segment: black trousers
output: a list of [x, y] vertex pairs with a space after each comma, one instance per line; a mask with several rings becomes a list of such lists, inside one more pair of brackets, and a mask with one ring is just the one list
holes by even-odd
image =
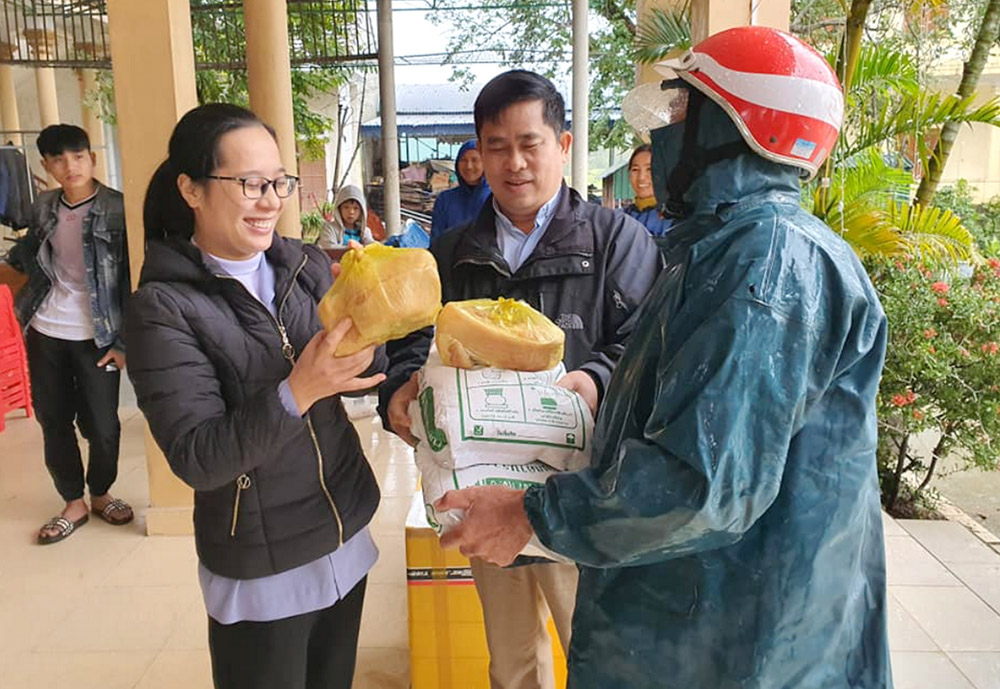
[[349, 689], [353, 682], [361, 617], [367, 578], [363, 578], [342, 600], [325, 609], [271, 622], [240, 622], [224, 626], [209, 617], [209, 644], [215, 689]]
[[[71, 341], [48, 337], [28, 327], [26, 341], [34, 409], [43, 433], [45, 463], [60, 495], [66, 502], [84, 497], [85, 482], [91, 494], [99, 496], [107, 493], [117, 477], [120, 441], [120, 425], [118, 413], [120, 370], [108, 371], [96, 364], [109, 348], [98, 349], [93, 341]], [[74, 421], [89, 444], [89, 458], [86, 477], [74, 425]]]

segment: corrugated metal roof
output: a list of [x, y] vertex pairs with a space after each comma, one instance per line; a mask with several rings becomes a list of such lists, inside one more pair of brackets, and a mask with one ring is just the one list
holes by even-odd
[[[474, 136], [473, 111], [475, 100], [484, 84], [474, 84], [464, 91], [457, 83], [442, 84], [398, 85], [396, 91], [397, 125], [401, 134], [439, 136], [462, 135]], [[376, 117], [363, 124], [362, 131], [365, 136], [377, 136], [380, 129], [380, 119]], [[566, 92], [560, 88], [568, 107], [569, 101]], [[567, 118], [571, 111], [567, 106]]]
[[[475, 129], [472, 112], [464, 113], [431, 113], [413, 114], [401, 113], [397, 114], [397, 129], [399, 134], [406, 134], [414, 136], [467, 136], [471, 138], [475, 136]], [[381, 133], [381, 123], [380, 118], [374, 118], [361, 127], [362, 135], [366, 137], [379, 137]], [[567, 126], [571, 126], [571, 120], [567, 117]]]

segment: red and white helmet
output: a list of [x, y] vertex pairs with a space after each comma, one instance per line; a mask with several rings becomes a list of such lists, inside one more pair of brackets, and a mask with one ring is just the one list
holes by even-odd
[[723, 31], [704, 40], [677, 58], [660, 62], [654, 67], [667, 78], [678, 77], [700, 91], [725, 110], [751, 148], [760, 155], [776, 162], [802, 168], [814, 176], [832, 149], [843, 122], [844, 102], [843, 91], [834, 71], [826, 60], [813, 48], [794, 36], [772, 28], [745, 26]]

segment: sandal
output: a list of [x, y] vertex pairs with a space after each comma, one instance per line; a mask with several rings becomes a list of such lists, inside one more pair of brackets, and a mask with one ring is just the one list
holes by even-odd
[[[79, 519], [72, 522], [61, 516], [52, 517], [39, 531], [37, 539], [38, 544], [44, 545], [58, 542], [70, 536], [75, 530], [88, 522], [90, 516], [85, 514]], [[53, 529], [57, 533], [51, 534], [42, 533]]]
[[[92, 513], [113, 526], [120, 526], [130, 523], [134, 518], [134, 514], [132, 508], [122, 500], [118, 498], [113, 498], [100, 510], [93, 508]], [[116, 513], [122, 516], [115, 516]]]

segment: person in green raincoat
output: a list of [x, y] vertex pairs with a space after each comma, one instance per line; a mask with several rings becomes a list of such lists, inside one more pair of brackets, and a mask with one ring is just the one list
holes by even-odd
[[544, 546], [579, 563], [580, 579], [569, 657], [569, 689], [848, 689], [889, 689], [892, 685], [886, 628], [885, 559], [877, 477], [875, 400], [886, 347], [886, 319], [874, 289], [851, 247], [799, 205], [801, 179], [816, 174], [835, 142], [843, 117], [843, 92], [825, 59], [798, 39], [774, 29], [742, 26], [710, 37], [668, 65], [672, 79], [636, 89], [622, 106], [630, 121], [651, 131], [656, 195], [687, 220], [670, 232], [666, 267], [640, 311], [636, 328], [609, 386], [597, 423], [590, 468], [557, 476], [526, 491], [493, 486], [449, 492], [436, 507], [465, 509], [464, 521], [442, 540], [468, 554], [506, 565], [534, 533]]

